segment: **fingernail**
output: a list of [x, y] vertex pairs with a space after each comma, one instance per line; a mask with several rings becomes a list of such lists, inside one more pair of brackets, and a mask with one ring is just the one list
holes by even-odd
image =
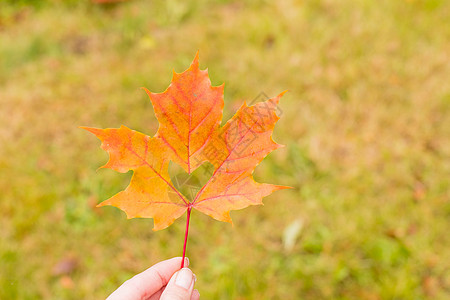
[[189, 262], [189, 258], [185, 257], [185, 263], [184, 264], [186, 267], [189, 266], [190, 260]]
[[178, 273], [176, 279], [175, 284], [183, 288], [188, 289], [191, 287], [193, 279], [193, 274], [191, 270], [187, 268], [182, 268]]

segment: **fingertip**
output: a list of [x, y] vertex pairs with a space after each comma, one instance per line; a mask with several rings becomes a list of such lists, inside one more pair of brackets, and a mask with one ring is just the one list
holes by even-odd
[[187, 257], [185, 257], [184, 262], [183, 261], [182, 259], [184, 259], [181, 256], [175, 257], [171, 259], [168, 260], [177, 260], [179, 261], [179, 265], [181, 265], [182, 261], [183, 263], [183, 267], [188, 267], [190, 263], [189, 258]]
[[200, 294], [198, 290], [196, 289], [194, 289], [191, 297], [191, 300], [199, 300], [200, 298]]
[[195, 282], [194, 275], [190, 269], [186, 268], [182, 268], [173, 275], [170, 280], [161, 296], [160, 300], [185, 299], [192, 299], [193, 288]]
[[185, 267], [178, 271], [176, 275], [175, 282], [176, 285], [183, 288], [187, 290], [192, 290], [193, 286], [195, 282], [195, 276], [192, 271], [188, 268]]

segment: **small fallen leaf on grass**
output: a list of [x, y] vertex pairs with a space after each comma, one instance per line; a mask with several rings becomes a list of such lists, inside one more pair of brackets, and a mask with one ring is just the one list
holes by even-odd
[[62, 276], [59, 280], [61, 286], [65, 289], [73, 289], [75, 287], [75, 283], [74, 282], [70, 276], [64, 275], [66, 276]]
[[55, 264], [52, 270], [52, 275], [57, 276], [68, 275], [75, 271], [78, 266], [79, 262], [78, 259], [73, 256], [69, 255], [60, 260], [57, 264]]
[[[279, 118], [276, 114], [277, 105], [283, 93], [267, 101], [248, 106], [244, 103], [236, 113], [224, 126], [220, 127], [224, 105], [223, 94], [223, 86], [212, 86], [206, 70], [199, 70], [198, 52], [190, 67], [182, 73], [173, 73], [172, 82], [164, 93], [153, 93], [145, 89], [153, 105], [159, 124], [158, 132], [152, 137], [123, 126], [115, 129], [102, 129], [82, 127], [97, 136], [102, 142], [102, 148], [109, 153], [109, 161], [102, 168], [109, 168], [123, 173], [133, 170], [133, 176], [128, 187], [111, 198], [99, 204], [99, 206], [110, 205], [120, 208], [131, 218], [154, 218], [154, 230], [164, 229], [170, 225], [187, 211], [187, 222], [183, 258], [185, 254], [191, 210], [195, 209], [204, 213], [219, 221], [231, 222], [230, 211], [244, 208], [250, 205], [262, 205], [262, 198], [277, 190], [288, 188], [284, 186], [254, 182], [252, 175], [253, 171], [266, 155], [281, 146], [273, 141], [271, 136], [275, 125]], [[168, 173], [169, 161], [179, 164], [189, 175], [206, 162], [211, 163], [214, 168], [208, 181], [199, 190], [191, 202], [173, 184]]]
[[304, 220], [300, 218], [298, 218], [292, 222], [287, 226], [283, 232], [283, 246], [286, 251], [292, 251], [295, 245], [297, 240], [300, 235], [304, 225]]

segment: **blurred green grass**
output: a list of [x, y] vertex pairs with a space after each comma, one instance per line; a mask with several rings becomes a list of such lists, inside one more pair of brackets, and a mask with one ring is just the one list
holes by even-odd
[[[115, 5], [99, 6], [86, 1], [1, 1], [0, 6], [0, 205], [0, 299], [102, 299], [125, 280], [158, 261], [181, 254], [184, 226], [183, 219], [164, 231], [151, 232], [152, 220], [145, 219], [126, 220], [124, 214], [115, 208], [96, 209], [94, 205], [126, 187], [130, 176], [107, 170], [95, 171], [107, 158], [96, 139], [76, 127], [83, 125], [112, 128], [125, 125], [151, 135], [158, 129], [150, 102], [139, 87], [144, 86], [153, 91], [163, 91], [170, 81], [172, 68], [179, 72], [186, 69], [198, 49], [202, 68], [208, 67], [214, 85], [225, 83], [225, 117], [229, 117], [245, 99], [248, 103], [262, 91], [271, 96], [289, 88], [281, 103], [282, 117], [275, 131], [275, 140], [288, 146], [271, 154], [257, 169], [255, 176], [261, 181], [295, 186], [294, 190], [278, 192], [264, 200], [266, 205], [233, 212], [234, 227], [194, 212], [188, 248], [192, 268], [199, 278], [198, 287], [204, 299], [448, 299], [450, 294], [450, 207], [449, 203], [450, 143], [450, 2], [445, 0], [375, 1], [354, 0], [266, 1], [186, 1], [129, 1]], [[296, 222], [302, 224], [300, 235], [291, 250], [284, 246], [284, 230]]]

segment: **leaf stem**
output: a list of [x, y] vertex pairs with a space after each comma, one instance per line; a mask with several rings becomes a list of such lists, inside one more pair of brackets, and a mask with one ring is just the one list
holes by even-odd
[[181, 267], [179, 268], [183, 268], [184, 266], [185, 259], [186, 255], [187, 242], [188, 238], [189, 225], [191, 213], [192, 207], [193, 206], [189, 205], [187, 211], [187, 218], [186, 223], [185, 236], [183, 250], [183, 254], [182, 258]]

